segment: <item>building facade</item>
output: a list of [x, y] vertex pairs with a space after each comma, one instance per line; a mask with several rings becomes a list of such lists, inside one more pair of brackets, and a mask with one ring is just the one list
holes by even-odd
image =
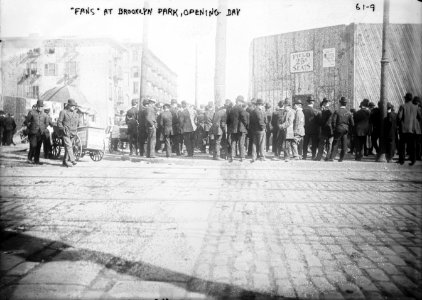
[[[249, 96], [263, 99], [274, 106], [281, 100], [287, 97], [305, 99], [310, 96], [314, 97], [319, 103], [325, 96], [337, 104], [340, 97], [344, 96], [350, 100], [350, 107], [358, 107], [360, 103], [365, 97], [377, 104], [380, 98], [381, 44], [382, 24], [353, 24], [347, 25], [341, 25], [282, 34], [258, 38], [252, 41], [250, 49], [250, 75]], [[396, 107], [403, 102], [403, 96], [407, 91], [417, 95], [422, 95], [422, 63], [420, 59], [422, 55], [422, 24], [389, 24], [388, 55], [389, 62], [387, 72], [387, 100], [393, 103]]]
[[[95, 113], [95, 124], [103, 127], [114, 122], [114, 117], [122, 111], [126, 111], [131, 105], [131, 99], [139, 97], [140, 57], [141, 53], [137, 53], [125, 45], [110, 39], [79, 39], [75, 38], [47, 39], [34, 37], [30, 38], [8, 38], [2, 41], [2, 100], [1, 107], [11, 107], [4, 103], [4, 99], [20, 98], [36, 99], [48, 90], [57, 86], [69, 85], [78, 89], [86, 98]], [[176, 75], [163, 63], [157, 59], [150, 59], [149, 67], [152, 71], [148, 73], [147, 82], [154, 82], [154, 87], [151, 91], [155, 98], [164, 102], [177, 95]], [[167, 72], [172, 75], [170, 80], [156, 80], [156, 70], [164, 70], [160, 74]], [[134, 61], [134, 53], [139, 59]], [[171, 81], [171, 90], [168, 88]]]

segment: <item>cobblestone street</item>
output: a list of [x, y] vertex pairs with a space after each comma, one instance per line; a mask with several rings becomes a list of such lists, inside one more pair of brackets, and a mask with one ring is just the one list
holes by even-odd
[[63, 168], [58, 160], [43, 160], [43, 167], [25, 164], [26, 152], [1, 152], [1, 221], [2, 229], [0, 298], [5, 299], [55, 299], [59, 298], [102, 299], [338, 299], [422, 299], [422, 242], [421, 237], [422, 197], [422, 166], [419, 161], [415, 166], [348, 161], [331, 163], [308, 161], [285, 162], [268, 160], [262, 163], [213, 161], [202, 153], [197, 159], [177, 158], [150, 160], [118, 155], [108, 155], [99, 163], [84, 157], [75, 168]]

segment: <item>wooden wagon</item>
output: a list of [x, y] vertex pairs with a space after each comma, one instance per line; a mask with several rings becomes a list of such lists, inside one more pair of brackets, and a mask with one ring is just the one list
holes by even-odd
[[[73, 150], [76, 160], [78, 160], [86, 154], [89, 154], [90, 158], [94, 161], [99, 161], [103, 158], [105, 150], [105, 129], [97, 127], [84, 126], [77, 129], [77, 134], [73, 141]], [[63, 139], [63, 134], [59, 127], [55, 126], [53, 127], [52, 142], [52, 154], [54, 158], [58, 158], [60, 156], [61, 150], [64, 146]]]

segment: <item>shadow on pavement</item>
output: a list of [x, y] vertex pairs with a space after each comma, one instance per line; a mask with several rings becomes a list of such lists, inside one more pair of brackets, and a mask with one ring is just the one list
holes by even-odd
[[[134, 277], [139, 280], [146, 281], [170, 284], [189, 293], [193, 293], [215, 299], [285, 299], [289, 299], [284, 297], [280, 297], [267, 293], [263, 293], [256, 291], [252, 291], [239, 286], [206, 280], [156, 266], [140, 261], [129, 261], [122, 258], [107, 253], [80, 248], [75, 248], [65, 243], [47, 239], [43, 239], [16, 232], [7, 232], [1, 230], [1, 243], [0, 250], [3, 257], [6, 255], [13, 256], [15, 260], [18, 258], [27, 262], [37, 262], [45, 265], [49, 262], [75, 262], [85, 261], [97, 264], [122, 275], [129, 275]], [[14, 292], [19, 286], [19, 281], [24, 276], [20, 276], [5, 285], [1, 283], [0, 290], [0, 295], [7, 299], [12, 296]], [[8, 272], [7, 268], [2, 267], [2, 277]]]

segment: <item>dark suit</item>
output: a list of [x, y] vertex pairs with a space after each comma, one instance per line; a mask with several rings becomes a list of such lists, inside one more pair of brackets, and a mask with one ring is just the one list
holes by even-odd
[[257, 108], [251, 112], [250, 117], [250, 123], [249, 125], [253, 135], [252, 154], [252, 158], [254, 161], [257, 157], [260, 158], [265, 158], [265, 136], [266, 122], [267, 120], [265, 111], [260, 109], [261, 108]]
[[181, 155], [182, 139], [180, 128], [179, 116], [179, 112], [176, 107], [175, 109], [173, 106], [170, 110], [170, 111], [172, 115], [172, 126], [173, 128], [171, 136], [172, 148], [172, 152], [174, 152], [179, 156]]
[[171, 112], [169, 111], [163, 111], [160, 116], [160, 124], [159, 124], [164, 138], [166, 153], [166, 157], [170, 157], [171, 155], [171, 143], [170, 139], [173, 134], [173, 117]]
[[319, 115], [318, 120], [320, 128], [320, 134], [318, 148], [318, 153], [316, 159], [317, 160], [321, 160], [323, 155], [324, 149], [325, 147], [326, 153], [326, 158], [327, 160], [330, 156], [332, 148], [333, 136], [333, 131], [331, 122], [332, 112], [330, 109], [324, 109]]
[[359, 160], [363, 157], [363, 153], [362, 153], [364, 145], [365, 145], [367, 137], [369, 133], [370, 127], [370, 111], [367, 109], [362, 108], [354, 114], [355, 134], [355, 160]]
[[[380, 117], [381, 119], [380, 113], [380, 109], [376, 106], [370, 113], [370, 129], [371, 143], [377, 154], [379, 153], [379, 149], [378, 140], [380, 136]], [[372, 153], [372, 149], [368, 149], [370, 153], [371, 151]]]
[[13, 135], [16, 128], [16, 124], [14, 119], [10, 116], [7, 116], [4, 120], [3, 122], [5, 139], [5, 144], [9, 146], [10, 145], [13, 143]]
[[[133, 154], [133, 148], [135, 148], [135, 154], [137, 154], [138, 144], [138, 124], [137, 119], [138, 121], [139, 110], [135, 107], [131, 107], [127, 112], [125, 119], [125, 121], [128, 126], [128, 135], [129, 143], [130, 153]], [[136, 125], [136, 128], [131, 130], [129, 128], [130, 123], [132, 123], [132, 125]], [[129, 114], [133, 115], [132, 116], [131, 121], [128, 117]]]
[[211, 139], [209, 137], [209, 132], [211, 128], [212, 124], [212, 121], [214, 113], [212, 110], [206, 110], [204, 116], [204, 128], [203, 145], [203, 149], [202, 149], [205, 154], [206, 150], [206, 146], [208, 143], [209, 147], [209, 153], [213, 152], [212, 151]]
[[389, 112], [384, 120], [384, 125], [385, 145], [386, 157], [387, 161], [390, 161], [394, 156], [396, 145], [395, 143], [397, 135], [397, 114], [394, 112]]
[[275, 141], [273, 143], [273, 150], [276, 157], [279, 157], [283, 149], [283, 145], [285, 140], [285, 135], [283, 130], [278, 127], [285, 122], [286, 118], [286, 111], [283, 109], [279, 109], [273, 113], [272, 120], [273, 133], [273, 137], [275, 137]]
[[[28, 159], [32, 159], [33, 156], [35, 162], [39, 162], [40, 151], [43, 140], [45, 136], [45, 132], [49, 123], [48, 116], [45, 112], [41, 111], [39, 112], [36, 110], [31, 110], [27, 115], [25, 123], [28, 127], [28, 132], [30, 145], [30, 149], [28, 155]], [[62, 116], [62, 111], [59, 115]], [[69, 130], [67, 128], [66, 132]]]
[[269, 110], [267, 111], [266, 112], [266, 148], [267, 153], [269, 151], [270, 143], [271, 136], [273, 128], [272, 127], [272, 114]]
[[306, 106], [303, 108], [303, 112], [305, 120], [305, 135], [303, 141], [303, 159], [307, 158], [308, 147], [310, 140], [312, 144], [311, 148], [312, 156], [313, 160], [316, 156], [316, 152], [318, 147], [319, 133], [319, 128], [318, 117], [319, 111], [314, 108], [310, 106]]
[[248, 123], [246, 112], [241, 105], [235, 105], [230, 111], [227, 118], [227, 130], [230, 135], [231, 149], [230, 153], [232, 160], [236, 154], [236, 144], [239, 148], [240, 156], [242, 159], [245, 158], [245, 139], [247, 132]]
[[155, 108], [150, 106], [146, 108], [145, 117], [145, 126], [147, 134], [147, 151], [146, 156], [149, 158], [154, 158], [155, 156], [156, 133], [157, 125], [156, 115], [156, 111]]
[[[227, 130], [227, 123], [226, 125], [227, 119], [226, 110], [223, 108], [221, 108], [215, 112], [213, 118], [213, 123], [210, 132], [214, 137], [214, 148], [213, 155], [214, 159], [219, 158], [221, 154], [221, 156], [226, 157], [228, 153], [227, 152], [226, 138]], [[222, 155], [220, 152], [222, 150], [220, 149], [222, 145], [223, 151]]]
[[138, 112], [138, 134], [139, 150], [139, 154], [140, 156], [144, 156], [145, 152], [145, 144], [147, 140], [147, 132], [145, 124], [146, 116], [146, 107], [141, 107]]
[[[69, 160], [69, 161], [74, 162], [75, 158], [73, 151], [73, 141], [77, 133], [77, 128], [79, 127], [80, 121], [79, 116], [77, 112], [66, 108], [60, 112], [59, 117], [57, 123], [58, 127], [63, 131], [63, 142], [65, 146], [65, 154], [63, 158], [63, 163]], [[48, 119], [46, 118], [46, 119], [48, 123]]]
[[421, 116], [421, 112], [416, 104], [415, 106], [410, 100], [400, 106], [397, 117], [397, 121], [399, 126], [399, 134], [400, 139], [399, 146], [399, 162], [404, 164], [405, 154], [405, 147], [407, 147], [411, 162], [415, 162], [416, 158], [416, 141], [417, 135], [421, 134], [420, 122]]
[[334, 131], [334, 136], [332, 148], [333, 148], [330, 157], [331, 160], [335, 158], [338, 152], [339, 144], [341, 147], [340, 157], [339, 161], [343, 161], [346, 151], [347, 153], [347, 135], [349, 131], [353, 129], [354, 125], [353, 115], [350, 111], [343, 107], [341, 107], [333, 113], [332, 120], [332, 127]]

